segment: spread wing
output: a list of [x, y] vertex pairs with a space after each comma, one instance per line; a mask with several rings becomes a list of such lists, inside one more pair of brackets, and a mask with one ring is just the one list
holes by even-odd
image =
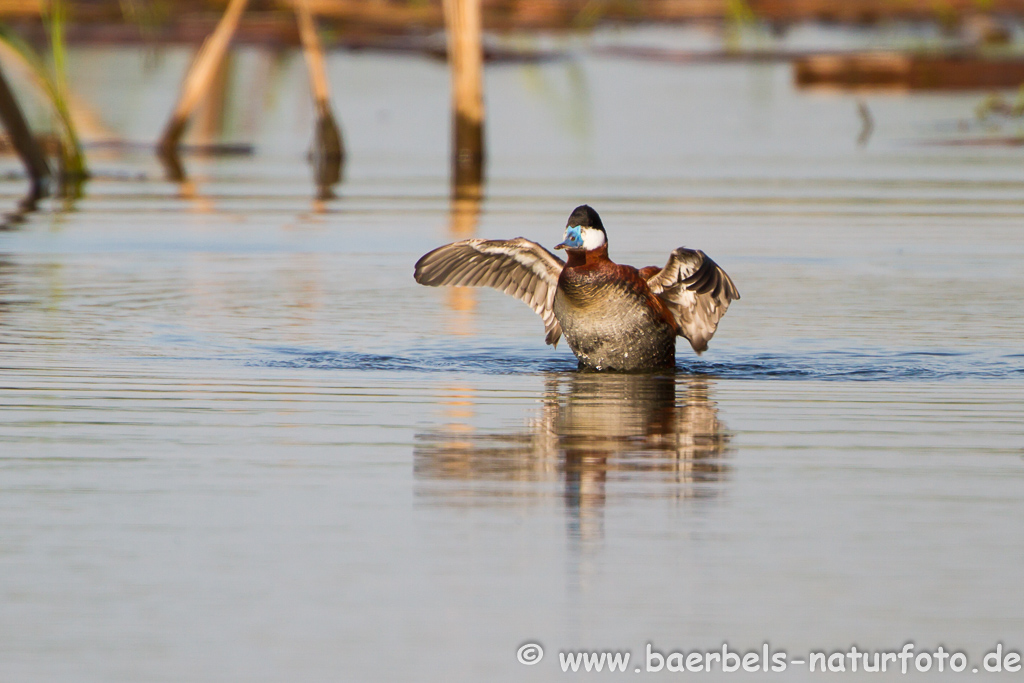
[[520, 237], [512, 240], [499, 240], [469, 239], [445, 245], [426, 254], [415, 264], [414, 277], [418, 283], [430, 286], [450, 285], [457, 286], [488, 286], [509, 294], [528, 304], [544, 321], [547, 344], [556, 345], [561, 335], [561, 329], [553, 314], [553, 303], [559, 276], [565, 263], [535, 242]]
[[719, 321], [726, 312], [731, 301], [740, 298], [740, 294], [726, 272], [701, 251], [679, 248], [672, 253], [666, 266], [648, 277], [648, 286], [671, 310], [680, 327], [680, 334], [689, 340], [694, 350], [699, 353], [707, 349], [707, 343], [715, 332]]

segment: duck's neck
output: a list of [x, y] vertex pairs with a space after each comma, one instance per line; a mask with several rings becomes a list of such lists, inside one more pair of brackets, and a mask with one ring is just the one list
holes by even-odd
[[587, 265], [594, 265], [603, 262], [609, 261], [607, 244], [604, 244], [599, 247], [589, 251], [573, 249], [567, 250], [567, 260], [566, 267], [577, 267]]

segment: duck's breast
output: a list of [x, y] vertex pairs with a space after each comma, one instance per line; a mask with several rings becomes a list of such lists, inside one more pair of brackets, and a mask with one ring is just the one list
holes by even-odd
[[584, 365], [600, 369], [632, 370], [674, 365], [675, 329], [665, 321], [663, 312], [654, 308], [650, 303], [651, 295], [635, 269], [608, 262], [607, 266], [597, 267], [565, 268], [561, 275], [552, 307], [570, 347]]

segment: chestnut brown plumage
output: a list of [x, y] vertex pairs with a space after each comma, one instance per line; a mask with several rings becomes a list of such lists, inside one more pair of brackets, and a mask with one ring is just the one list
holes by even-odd
[[526, 302], [544, 321], [547, 344], [556, 345], [562, 334], [584, 369], [632, 371], [674, 366], [676, 335], [685, 337], [697, 353], [703, 352], [731, 301], [741, 298], [729, 276], [702, 251], [680, 248], [672, 252], [665, 268], [648, 267], [641, 270], [609, 260], [603, 225], [594, 210], [584, 205], [574, 211], [567, 226], [566, 239], [559, 247], [567, 250], [568, 260], [563, 261], [538, 244], [522, 237], [510, 240], [469, 239], [442, 246], [423, 256], [415, 265], [414, 277], [421, 285], [490, 286]]

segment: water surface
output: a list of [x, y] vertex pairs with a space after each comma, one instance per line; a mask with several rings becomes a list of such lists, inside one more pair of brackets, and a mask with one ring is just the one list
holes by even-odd
[[[996, 644], [1024, 648], [1019, 574], [1024, 555], [1024, 324], [1021, 317], [1024, 177], [1018, 150], [920, 144], [953, 133], [981, 95], [866, 96], [877, 130], [862, 147], [854, 98], [796, 93], [786, 65], [651, 65], [591, 54], [574, 43], [571, 60], [488, 68], [490, 176], [480, 205], [450, 202], [447, 181], [447, 75], [442, 64], [411, 56], [335, 53], [328, 66], [351, 157], [334, 199], [318, 200], [304, 156], [312, 121], [299, 58], [245, 51], [236, 58], [236, 87], [253, 106], [230, 108], [223, 138], [253, 142], [254, 157], [186, 158], [187, 183], [168, 182], [145, 150], [98, 151], [81, 199], [47, 200], [0, 234], [0, 679], [21, 681], [342, 680], [544, 680], [560, 678], [559, 650], [690, 650], [707, 648], [812, 650], [956, 648], [977, 663]], [[573, 207], [584, 201], [602, 212], [614, 259], [640, 266], [662, 263], [676, 246], [701, 247], [730, 273], [741, 292], [703, 357], [680, 351], [677, 373], [633, 376], [580, 375], [569, 350], [544, 346], [542, 323], [527, 307], [493, 292], [419, 288], [411, 266], [426, 250], [461, 236], [528, 237], [551, 247]], [[82, 49], [74, 78], [109, 134], [131, 140], [155, 138], [173, 97], [187, 53]], [[0, 199], [13, 212], [24, 186], [7, 158]], [[526, 641], [544, 645], [545, 660], [527, 669], [515, 659]]]

